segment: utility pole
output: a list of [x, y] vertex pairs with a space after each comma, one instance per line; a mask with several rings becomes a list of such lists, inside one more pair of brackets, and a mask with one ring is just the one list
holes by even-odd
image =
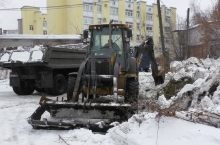
[[190, 56], [189, 43], [189, 32], [188, 34], [189, 28], [189, 18], [190, 8], [188, 8], [187, 11], [187, 20], [186, 33], [186, 40], [185, 45], [186, 43], [185, 54], [185, 60], [189, 58]]
[[164, 60], [164, 66], [165, 72], [168, 72], [170, 69], [169, 54], [168, 50], [166, 49], [165, 48], [164, 37], [163, 28], [162, 19], [160, 5], [160, 0], [157, 0], [158, 14], [159, 20], [160, 34], [162, 48], [162, 52], [164, 57], [165, 62]]

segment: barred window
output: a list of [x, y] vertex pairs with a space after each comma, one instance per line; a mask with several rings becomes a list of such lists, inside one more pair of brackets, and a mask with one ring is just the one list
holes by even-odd
[[153, 20], [153, 15], [147, 14], [147, 20]]
[[84, 24], [93, 24], [93, 18], [91, 17], [85, 17], [83, 18]]
[[93, 11], [93, 5], [91, 4], [84, 4], [83, 6], [85, 11]]
[[118, 8], [112, 8], [111, 6], [110, 10], [110, 14], [113, 15], [118, 15]]
[[133, 15], [133, 11], [129, 10], [126, 10], [126, 16], [132, 17]]
[[30, 25], [29, 28], [29, 30], [33, 31], [34, 30], [34, 26], [32, 25]]
[[101, 13], [102, 11], [102, 6], [101, 5], [97, 5], [97, 11]]

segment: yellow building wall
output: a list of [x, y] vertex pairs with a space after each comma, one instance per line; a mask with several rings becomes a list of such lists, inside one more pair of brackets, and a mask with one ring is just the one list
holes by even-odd
[[[140, 1], [140, 38], [141, 36], [140, 40], [142, 41], [146, 40], [146, 21], [147, 23], [146, 18], [146, 2]], [[137, 40], [133, 40], [135, 41]], [[133, 42], [135, 43], [137, 42]]]
[[126, 17], [125, 12], [126, 4], [124, 0], [120, 0], [119, 2], [118, 0], [118, 6], [119, 4], [118, 11], [118, 15], [119, 21], [122, 21], [122, 23], [126, 23]]
[[170, 16], [171, 19], [171, 25], [173, 30], [176, 30], [176, 8], [171, 7], [171, 15], [170, 13], [171, 17]]
[[[98, 23], [98, 14], [97, 5], [93, 5], [93, 23], [96, 24]], [[94, 3], [97, 3], [99, 1], [97, 0], [93, 0]]]
[[106, 20], [107, 21], [102, 21], [103, 24], [108, 24], [110, 21], [110, 1], [104, 1], [102, 4], [102, 18], [105, 18]]
[[[56, 8], [48, 9], [47, 12], [48, 17], [47, 18], [48, 22], [47, 27], [47, 33], [48, 35], [52, 34], [57, 35], [64, 34], [68, 34], [67, 29], [67, 16], [66, 9], [65, 7], [63, 8]], [[63, 6], [66, 5], [66, 0], [47, 0], [47, 7], [59, 6]], [[72, 0], [74, 1], [76, 0]]]
[[137, 10], [137, 3], [138, 2], [134, 1], [134, 5], [132, 6], [134, 6], [133, 11], [133, 20], [134, 18], [133, 25], [133, 45], [136, 46], [137, 44], [137, 20], [136, 22], [137, 18], [137, 14], [136, 16]]
[[[66, 9], [67, 17], [67, 34], [81, 34], [83, 33], [83, 0], [66, 0], [66, 5], [71, 5], [75, 7]], [[81, 5], [82, 5], [82, 6], [78, 6]], [[77, 5], [75, 6], [73, 5]]]
[[[64, 34], [81, 34], [83, 33], [83, 0], [47, 0], [47, 7], [58, 6], [71, 5], [76, 7], [66, 8], [67, 7], [61, 8], [55, 8], [47, 10], [47, 15], [41, 14], [39, 8], [26, 6], [21, 9], [21, 13], [23, 21], [23, 34], [43, 34], [43, 21], [47, 21], [47, 35], [53, 34], [57, 35]], [[153, 4], [153, 37], [155, 45], [158, 49], [160, 40], [159, 39], [160, 36], [158, 15], [157, 4]], [[146, 21], [147, 23], [146, 14], [146, 1], [139, 1], [140, 7], [140, 35], [144, 36], [145, 40], [146, 32]], [[134, 0], [133, 5], [134, 5], [133, 14], [133, 44], [136, 45], [137, 43], [137, 16], [136, 18], [137, 10], [137, 2], [138, 1]], [[126, 7], [126, 0], [121, 0], [117, 2], [119, 3], [118, 12], [119, 22], [126, 23], [126, 13], [125, 15]], [[102, 1], [102, 21], [105, 17], [107, 21], [101, 23], [110, 23], [110, 1]], [[173, 31], [175, 28], [177, 26], [172, 24], [176, 24], [176, 8], [171, 8], [171, 15], [170, 15]], [[93, 4], [93, 23], [97, 25], [98, 16], [97, 5]], [[163, 25], [165, 24], [166, 12], [166, 7], [162, 5], [162, 19]], [[34, 26], [34, 30], [32, 32], [29, 28], [29, 24]], [[100, 0], [93, 0], [94, 3]], [[82, 5], [80, 7], [76, 5]], [[25, 10], [26, 7], [29, 10]]]
[[34, 12], [35, 17], [34, 18], [34, 29], [35, 27], [34, 32], [36, 34], [43, 34], [43, 20], [42, 16], [41, 11], [38, 11]]
[[[176, 8], [171, 7], [170, 11], [171, 9], [170, 19], [171, 17], [171, 29], [172, 31], [176, 30]], [[177, 35], [177, 33], [173, 33], [173, 39], [174, 37], [173, 43], [171, 42], [172, 43], [171, 45], [172, 46], [171, 49], [171, 56], [175, 56], [176, 55], [175, 51], [175, 47], [177, 46], [172, 45], [173, 44], [175, 44], [178, 40], [176, 38], [178, 37], [174, 35]]]
[[[35, 17], [35, 13], [33, 12], [38, 11], [39, 11], [39, 8], [27, 6], [25, 6], [21, 8], [22, 25], [23, 27], [23, 34], [35, 34], [35, 21], [34, 23]], [[34, 30], [30, 30], [30, 25], [33, 25], [34, 26]]]
[[159, 28], [159, 24], [158, 11], [157, 4], [153, 4], [153, 11], [154, 9], [153, 16], [153, 38], [155, 46], [158, 47], [159, 41], [159, 36], [160, 38], [159, 32], [160, 34]]

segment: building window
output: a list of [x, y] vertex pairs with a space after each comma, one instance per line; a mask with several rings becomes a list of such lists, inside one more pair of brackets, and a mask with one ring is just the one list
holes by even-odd
[[47, 22], [45, 21], [43, 21], [43, 27], [47, 27]]
[[128, 8], [132, 7], [130, 6], [132, 5], [128, 4]]
[[93, 5], [91, 4], [85, 4], [85, 2], [83, 6], [85, 11], [93, 11]]
[[151, 11], [151, 8], [148, 8], [148, 11]]
[[170, 18], [168, 17], [165, 18], [166, 23], [170, 23]]
[[119, 22], [117, 20], [113, 20], [113, 23], [116, 24]]
[[98, 24], [101, 24], [102, 23], [102, 19], [100, 18], [98, 18]]
[[137, 7], [138, 11], [140, 8], [138, 5]]
[[140, 35], [137, 35], [137, 40], [140, 40]]
[[111, 6], [110, 10], [110, 14], [113, 15], [118, 15], [118, 8], [112, 8]]
[[47, 31], [44, 30], [43, 33], [43, 35], [47, 35]]
[[147, 14], [147, 20], [153, 20], [153, 15]]
[[29, 30], [33, 31], [34, 29], [33, 25], [30, 25], [29, 28]]
[[139, 12], [135, 13], [137, 14], [136, 17], [139, 18], [140, 18], [140, 13]]
[[171, 43], [170, 39], [165, 39], [165, 43]]
[[84, 17], [83, 20], [84, 24], [93, 24], [93, 18], [91, 17]]
[[140, 24], [137, 24], [137, 30], [140, 30]]
[[152, 26], [147, 26], [146, 29], [148, 31], [152, 31], [153, 30]]
[[126, 16], [132, 17], [133, 15], [133, 11], [129, 10], [126, 10]]
[[101, 5], [97, 5], [97, 10], [100, 14], [102, 11], [102, 6]]
[[128, 23], [126, 23], [130, 29], [133, 29], [133, 23], [126, 22]]
[[115, 5], [115, 1], [112, 1], [112, 5]]

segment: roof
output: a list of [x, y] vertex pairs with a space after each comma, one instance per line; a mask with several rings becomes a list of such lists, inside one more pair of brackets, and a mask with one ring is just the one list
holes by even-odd
[[25, 8], [29, 8], [40, 9], [39, 7], [28, 6], [25, 6], [21, 7], [21, 9]]
[[15, 35], [11, 34], [13, 35], [0, 35], [0, 39], [47, 39], [49, 40], [54, 39], [58, 39], [62, 40], [61, 39], [65, 40], [66, 39], [79, 40], [81, 39], [81, 35], [23, 35], [19, 34]]
[[[90, 24], [89, 29], [93, 29], [95, 27], [107, 27], [110, 25], [108, 24], [94, 24], [96, 25], [91, 25]], [[128, 30], [128, 28], [127, 24], [110, 24], [113, 26], [119, 26], [121, 28], [127, 28]]]

